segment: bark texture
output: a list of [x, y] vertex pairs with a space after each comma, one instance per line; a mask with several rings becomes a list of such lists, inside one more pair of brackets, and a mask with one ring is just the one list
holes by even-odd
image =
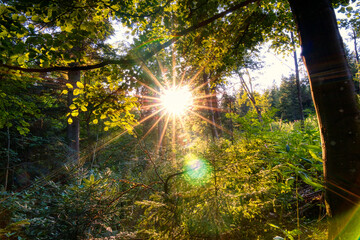
[[326, 202], [328, 213], [331, 217], [329, 229], [329, 239], [357, 239], [359, 226], [356, 226], [360, 219], [356, 208], [359, 203], [360, 187], [360, 117], [359, 106], [357, 102], [351, 74], [346, 58], [342, 40], [338, 30], [335, 14], [329, 0], [288, 0], [295, 18], [302, 48], [302, 56], [307, 69], [321, 134], [326, 192]]

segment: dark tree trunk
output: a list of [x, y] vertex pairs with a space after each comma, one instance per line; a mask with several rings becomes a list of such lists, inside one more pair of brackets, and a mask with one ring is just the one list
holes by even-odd
[[[78, 163], [79, 159], [80, 151], [79, 136], [80, 138], [80, 126], [79, 119], [78, 117], [74, 117], [70, 115], [69, 117], [71, 117], [73, 121], [71, 124], [68, 124], [67, 129], [67, 136], [69, 147], [69, 159], [75, 163]], [[68, 96], [68, 105], [70, 106], [73, 102], [74, 96], [73, 92], [77, 87], [76, 82], [80, 82], [80, 71], [69, 71], [68, 74], [68, 78], [69, 82], [73, 87], [73, 89], [69, 89]]]
[[321, 134], [326, 192], [326, 203], [328, 213], [331, 217], [329, 232], [329, 239], [355, 239], [353, 234], [357, 234], [360, 227], [352, 224], [360, 224], [358, 220], [347, 224], [350, 219], [360, 218], [359, 213], [356, 213], [356, 207], [359, 202], [360, 186], [360, 113], [354, 89], [352, 77], [346, 58], [342, 40], [339, 33], [333, 8], [328, 0], [288, 0], [297, 24], [302, 50], [303, 59], [308, 71], [313, 98]]

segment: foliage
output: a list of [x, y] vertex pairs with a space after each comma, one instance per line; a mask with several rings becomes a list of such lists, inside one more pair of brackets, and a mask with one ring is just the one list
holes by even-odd
[[3, 208], [5, 203], [16, 208], [11, 210], [13, 215], [11, 219], [13, 222], [18, 224], [27, 222], [28, 226], [11, 234], [20, 234], [31, 239], [80, 239], [92, 237], [99, 237], [114, 236], [120, 233], [123, 228], [121, 225], [122, 218], [125, 218], [125, 212], [124, 203], [129, 201], [127, 194], [133, 189], [144, 186], [111, 177], [112, 173], [108, 170], [102, 174], [96, 173], [78, 173], [74, 179], [74, 172], [66, 185], [60, 184], [51, 181], [35, 186], [21, 194], [17, 194], [11, 205], [5, 201], [1, 202]]

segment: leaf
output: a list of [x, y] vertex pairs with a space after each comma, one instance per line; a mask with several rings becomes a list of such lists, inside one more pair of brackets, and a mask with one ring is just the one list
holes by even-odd
[[64, 90], [60, 93], [63, 95], [64, 95], [68, 94], [68, 90]]
[[105, 113], [104, 115], [103, 113], [100, 118], [101, 119], [105, 119], [106, 117]]
[[312, 186], [317, 189], [322, 189], [323, 187], [323, 185], [312, 180], [306, 173], [299, 171], [300, 176], [305, 183], [311, 186]]
[[286, 146], [286, 152], [290, 152], [290, 147], [287, 143]]
[[66, 85], [69, 89], [73, 89], [73, 87], [70, 83], [66, 83]]
[[315, 152], [321, 152], [321, 146], [315, 145], [304, 145], [305, 148], [309, 150], [311, 150]]
[[108, 131], [109, 129], [109, 127], [105, 127], [104, 130], [104, 131]]
[[94, 119], [93, 122], [93, 124], [98, 124], [98, 119]]
[[72, 118], [69, 117], [68, 120], [68, 124], [72, 124], [73, 122]]
[[309, 150], [309, 152], [313, 159], [317, 160], [317, 161], [322, 163], [322, 159], [316, 155], [313, 151]]
[[81, 89], [75, 89], [73, 93], [75, 95], [79, 95], [81, 93]]
[[81, 110], [84, 112], [88, 111], [86, 110], [88, 109], [84, 106], [81, 106]]
[[83, 89], [84, 87], [84, 85], [80, 82], [76, 82], [76, 84], [79, 88]]
[[72, 104], [68, 107], [72, 110], [76, 109], [76, 106], [73, 104]]
[[79, 113], [78, 111], [73, 111], [72, 113], [71, 111], [71, 116], [76, 117], [80, 114]]
[[274, 228], [280, 229], [279, 228], [279, 227], [273, 224], [269, 223], [268, 224], [268, 225]]

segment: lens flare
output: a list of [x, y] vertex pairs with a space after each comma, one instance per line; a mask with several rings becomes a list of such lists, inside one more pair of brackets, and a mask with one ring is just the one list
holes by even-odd
[[188, 87], [184, 86], [182, 87], [175, 87], [167, 89], [164, 92], [160, 97], [161, 103], [167, 112], [171, 114], [178, 115], [182, 115], [192, 106], [193, 102], [193, 98], [191, 93], [188, 88]]
[[189, 183], [193, 185], [202, 185], [208, 182], [211, 176], [211, 167], [208, 162], [204, 159], [199, 158], [193, 155], [188, 155], [185, 160], [184, 165], [184, 169], [186, 172], [185, 176]]

